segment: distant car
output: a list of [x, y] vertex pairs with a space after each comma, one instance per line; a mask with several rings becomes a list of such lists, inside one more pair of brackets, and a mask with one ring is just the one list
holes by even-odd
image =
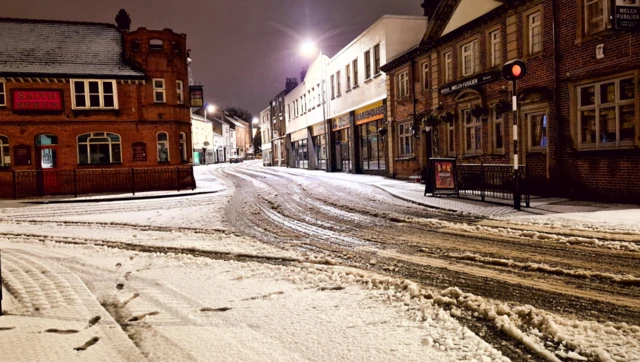
[[241, 157], [235, 156], [231, 156], [229, 159], [229, 163], [238, 163], [243, 162], [243, 158]]

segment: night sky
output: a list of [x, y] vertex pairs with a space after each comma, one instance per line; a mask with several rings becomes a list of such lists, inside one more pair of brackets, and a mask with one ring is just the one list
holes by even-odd
[[283, 89], [287, 77], [300, 78], [300, 70], [311, 61], [298, 54], [299, 45], [304, 38], [314, 39], [327, 55], [332, 56], [384, 14], [422, 16], [421, 0], [143, 0], [5, 0], [0, 11], [0, 17], [27, 18], [115, 23], [114, 19], [119, 9], [124, 8], [132, 18], [132, 30], [142, 27], [153, 29], [172, 28], [175, 32], [187, 34], [187, 47], [191, 49], [193, 76], [195, 82], [204, 85], [205, 101], [223, 107], [234, 106], [244, 108], [255, 115], [268, 106], [268, 101]]

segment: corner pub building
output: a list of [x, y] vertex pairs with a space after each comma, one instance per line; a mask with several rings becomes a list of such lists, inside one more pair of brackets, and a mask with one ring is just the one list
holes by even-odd
[[194, 187], [193, 172], [187, 153], [191, 149], [190, 112], [185, 90], [188, 83], [186, 36], [168, 29], [153, 31], [142, 28], [129, 32], [130, 18], [122, 9], [116, 18], [118, 25], [79, 22], [0, 18], [0, 163], [0, 198], [42, 195], [156, 190]]

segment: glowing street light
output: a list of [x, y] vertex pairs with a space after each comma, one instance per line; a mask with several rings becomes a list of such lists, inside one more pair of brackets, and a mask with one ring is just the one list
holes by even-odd
[[306, 56], [310, 56], [315, 54], [318, 50], [315, 45], [311, 40], [305, 40], [301, 46], [300, 50], [302, 55]]
[[254, 124], [258, 124], [258, 120], [259, 121], [257, 117], [253, 117], [252, 122]]

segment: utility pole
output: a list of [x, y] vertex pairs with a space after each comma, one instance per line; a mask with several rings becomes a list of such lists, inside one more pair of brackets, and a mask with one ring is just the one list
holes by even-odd
[[517, 81], [525, 76], [527, 72], [526, 66], [524, 62], [518, 59], [516, 59], [506, 63], [503, 67], [502, 71], [504, 79], [512, 82], [512, 112], [514, 160], [513, 167], [513, 189], [514, 209], [519, 210], [521, 209], [520, 173], [518, 167], [518, 123], [517, 90]]

